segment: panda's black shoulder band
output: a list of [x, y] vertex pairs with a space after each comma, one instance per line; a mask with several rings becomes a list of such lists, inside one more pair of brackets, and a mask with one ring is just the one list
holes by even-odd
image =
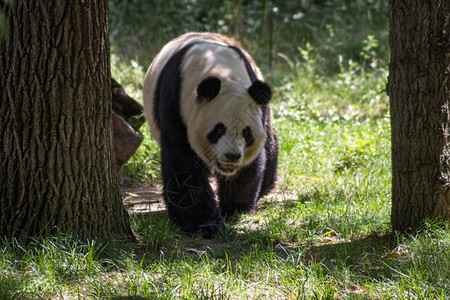
[[272, 92], [270, 86], [266, 83], [262, 81], [256, 79], [248, 89], [248, 92], [257, 104], [261, 105], [265, 105], [269, 103], [272, 97]]

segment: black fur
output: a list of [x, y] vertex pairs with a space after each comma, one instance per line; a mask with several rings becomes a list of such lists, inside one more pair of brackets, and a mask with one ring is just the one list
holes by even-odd
[[266, 83], [256, 79], [248, 89], [248, 92], [253, 99], [260, 105], [267, 105], [270, 101], [272, 97], [272, 94], [270, 86]]
[[210, 101], [215, 97], [217, 96], [220, 90], [221, 86], [221, 82], [219, 78], [212, 76], [205, 79], [198, 85], [197, 90], [197, 100], [200, 101], [207, 100], [205, 101]]
[[[181, 84], [181, 63], [187, 51], [197, 43], [192, 43], [181, 49], [172, 56], [166, 63], [158, 78], [154, 98], [153, 116], [156, 123], [160, 130], [163, 131], [160, 122], [161, 118], [166, 114], [172, 115], [172, 118], [176, 125], [180, 125], [184, 126], [180, 117], [180, 107], [179, 103]], [[173, 105], [173, 110], [168, 110], [163, 107], [165, 104], [168, 105]], [[164, 98], [164, 101], [160, 100]]]
[[255, 140], [252, 134], [251, 130], [252, 129], [248, 126], [244, 128], [242, 134], [245, 140], [246, 146], [246, 147], [250, 147], [254, 142]]
[[217, 143], [220, 138], [226, 133], [226, 129], [227, 129], [225, 125], [221, 123], [218, 123], [214, 128], [207, 136], [208, 141], [213, 144]]
[[[179, 50], [167, 61], [160, 74], [158, 79], [154, 97], [154, 118], [160, 130], [161, 156], [164, 198], [168, 208], [169, 216], [172, 220], [187, 232], [193, 233], [200, 231], [204, 237], [209, 238], [225, 227], [220, 215], [229, 216], [238, 213], [250, 212], [259, 198], [268, 193], [273, 186], [276, 178], [277, 156], [277, 144], [270, 121], [266, 116], [270, 114], [266, 105], [262, 105], [263, 119], [268, 137], [264, 147], [256, 159], [249, 165], [240, 170], [234, 177], [228, 178], [219, 175], [217, 179], [219, 186], [218, 191], [221, 213], [216, 203], [216, 197], [209, 183], [210, 172], [205, 164], [196, 154], [189, 145], [187, 134], [187, 129], [182, 120], [180, 112], [180, 99], [182, 78], [181, 69], [182, 62], [187, 52], [194, 44], [190, 44]], [[209, 77], [204, 85], [198, 87], [197, 92], [200, 98], [213, 99], [217, 94], [217, 81]], [[250, 64], [239, 48], [229, 47], [238, 52], [246, 68], [252, 83], [258, 82]], [[220, 128], [215, 133], [211, 134], [211, 143], [216, 142], [224, 130]], [[246, 143], [250, 145], [253, 137], [250, 132], [243, 132]]]

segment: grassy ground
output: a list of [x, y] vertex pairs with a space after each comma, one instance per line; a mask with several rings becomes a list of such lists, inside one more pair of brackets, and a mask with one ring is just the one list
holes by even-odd
[[[12, 240], [0, 241], [0, 299], [109, 299], [117, 296], [138, 295], [155, 299], [179, 298], [184, 299], [442, 299], [450, 297], [450, 239], [449, 228], [430, 223], [413, 235], [401, 235], [390, 231], [390, 133], [387, 98], [383, 92], [387, 72], [381, 68], [366, 74], [357, 66], [346, 68], [332, 78], [310, 75], [308, 63], [296, 63], [289, 69], [268, 79], [275, 82], [274, 123], [280, 142], [279, 180], [277, 190], [260, 202], [254, 214], [244, 216], [216, 239], [205, 240], [198, 236], [186, 236], [170, 223], [164, 214], [152, 214], [144, 218], [133, 217], [133, 225], [143, 243], [133, 245], [110, 241], [77, 241], [63, 234], [53, 238], [37, 239], [27, 244]], [[158, 148], [149, 136], [148, 129], [144, 128], [145, 143], [122, 173], [122, 180], [140, 181], [158, 180]], [[113, 72], [115, 77], [125, 84], [126, 91], [141, 100], [140, 87], [144, 71], [137, 63], [123, 64], [113, 58]]]
[[[157, 299], [450, 299], [450, 231], [448, 225], [428, 223], [415, 234], [399, 234], [390, 230], [390, 131], [388, 99], [384, 91], [387, 75], [385, 58], [379, 57], [381, 41], [370, 35], [354, 43], [363, 45], [356, 60], [351, 59], [356, 55], [333, 53], [332, 57], [323, 58], [317, 55], [345, 49], [343, 34], [351, 34], [349, 21], [360, 23], [371, 11], [365, 11], [356, 18], [354, 14], [344, 15], [343, 10], [355, 12], [341, 5], [337, 10], [330, 8], [331, 19], [344, 23], [336, 27], [326, 26], [329, 38], [322, 40], [323, 48], [304, 42], [296, 54], [274, 56], [274, 68], [270, 72], [267, 64], [259, 63], [275, 91], [273, 106], [274, 124], [280, 141], [279, 168], [280, 177], [276, 191], [260, 201], [254, 214], [243, 216], [239, 221], [227, 225], [229, 229], [213, 240], [205, 240], [198, 236], [187, 236], [169, 222], [165, 213], [154, 213], [142, 218], [133, 217], [133, 225], [142, 242], [138, 244], [126, 244], [115, 241], [79, 241], [66, 234], [50, 238], [38, 238], [26, 243], [14, 240], [0, 240], [0, 299], [108, 299], [120, 296], [140, 296]], [[142, 130], [145, 140], [135, 155], [124, 167], [121, 173], [121, 183], [159, 182], [159, 150], [145, 125]], [[141, 88], [147, 64], [129, 60], [129, 49], [125, 49], [128, 59], [113, 49], [112, 62], [113, 75], [135, 99], [142, 101]], [[112, 14], [119, 15], [137, 1], [119, 2], [112, 9]], [[134, 20], [123, 17], [120, 29], [112, 32], [115, 40], [120, 35], [128, 23]], [[323, 65], [332, 59], [334, 72], [329, 73]], [[365, 1], [336, 1], [353, 3], [360, 8]], [[145, 12], [135, 13], [146, 23]], [[386, 1], [369, 1], [373, 7]], [[317, 31], [307, 20], [302, 24]], [[315, 13], [322, 15], [326, 11], [322, 8]], [[342, 48], [333, 48], [339, 41]], [[152, 18], [153, 23], [163, 19]], [[158, 39], [155, 44], [164, 44]]]

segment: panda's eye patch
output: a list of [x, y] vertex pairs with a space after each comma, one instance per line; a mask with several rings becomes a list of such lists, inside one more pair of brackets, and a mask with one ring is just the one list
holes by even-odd
[[243, 129], [242, 134], [245, 140], [247, 148], [248, 147], [250, 147], [255, 141], [255, 139], [252, 134], [251, 130], [249, 126], [248, 126]]
[[208, 138], [209, 142], [213, 144], [217, 143], [220, 138], [224, 135], [226, 131], [226, 127], [224, 124], [220, 123], [218, 123], [211, 132], [207, 135], [207, 140]]

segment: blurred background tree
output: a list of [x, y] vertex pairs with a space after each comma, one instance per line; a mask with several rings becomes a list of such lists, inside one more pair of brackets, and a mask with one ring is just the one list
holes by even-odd
[[[315, 63], [316, 71], [322, 74], [331, 74], [341, 70], [342, 64], [350, 60], [360, 62], [370, 59], [367, 54], [375, 55], [387, 63], [388, 45], [387, 37], [388, 29], [387, 0], [291, 0], [287, 1], [245, 0], [229, 0], [218, 2], [206, 0], [134, 0], [130, 1], [110, 0], [110, 16], [111, 42], [117, 55], [127, 59], [135, 59], [146, 68], [159, 50], [169, 40], [183, 33], [191, 31], [212, 31], [235, 37], [250, 51], [260, 65], [268, 67], [271, 56], [275, 65], [284, 65], [301, 57], [301, 51], [309, 47], [316, 59]], [[368, 46], [367, 39], [373, 44], [375, 53], [362, 51]], [[368, 62], [364, 67], [371, 67]]]

